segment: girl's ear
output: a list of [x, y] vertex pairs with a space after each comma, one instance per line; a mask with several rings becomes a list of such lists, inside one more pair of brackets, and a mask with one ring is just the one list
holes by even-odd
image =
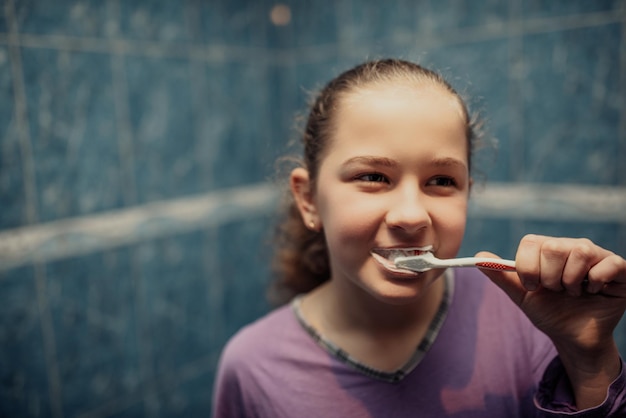
[[308, 171], [302, 167], [298, 167], [291, 172], [290, 179], [290, 187], [303, 221], [306, 227], [315, 231], [320, 231], [321, 225], [314, 199], [314, 195]]

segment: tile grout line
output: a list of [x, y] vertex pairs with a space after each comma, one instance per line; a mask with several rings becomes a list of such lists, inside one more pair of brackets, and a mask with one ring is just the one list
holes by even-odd
[[[207, 45], [187, 42], [174, 42], [166, 44], [156, 41], [144, 41], [125, 39], [88, 38], [63, 35], [41, 35], [24, 33], [17, 39], [0, 35], [0, 44], [7, 44], [29, 48], [43, 48], [72, 51], [78, 51], [113, 54], [117, 51], [127, 55], [133, 55], [163, 57], [178, 57], [220, 63], [225, 61], [248, 60], [252, 54], [271, 55], [269, 62], [280, 65], [285, 58], [294, 53], [304, 58], [312, 56], [318, 59], [336, 52], [337, 43], [316, 46], [292, 48], [276, 51], [269, 51], [260, 47], [245, 47], [222, 44]], [[619, 23], [623, 20], [619, 12], [609, 11], [568, 16], [561, 16], [546, 18], [529, 18], [524, 21], [524, 33], [528, 34], [569, 30], [606, 25], [612, 23]], [[418, 44], [424, 47], [482, 41], [512, 36], [510, 28], [477, 26], [464, 29], [427, 40], [419, 40]], [[413, 36], [405, 39], [394, 39], [397, 43], [416, 45], [416, 40]], [[363, 49], [358, 48], [347, 50], [348, 56], [362, 55]], [[345, 43], [339, 38], [338, 44]]]
[[[123, 181], [123, 200], [125, 205], [132, 206], [137, 204], [138, 199], [135, 172], [134, 140], [128, 103], [129, 98], [128, 85], [125, 69], [126, 55], [124, 50], [119, 43], [114, 43], [114, 47], [111, 53], [112, 80], [115, 111], [117, 123], [118, 147], [121, 175], [120, 179]], [[154, 418], [159, 414], [148, 407], [150, 394], [148, 389], [153, 375], [152, 364], [153, 357], [150, 342], [150, 322], [144, 314], [146, 305], [143, 295], [142, 277], [141, 248], [132, 248], [130, 258], [135, 320], [135, 341], [137, 345], [138, 357], [139, 388], [140, 398], [138, 402], [142, 403], [147, 416]], [[111, 3], [117, 21], [120, 21], [120, 7], [119, 0]], [[117, 407], [124, 406], [118, 404]]]
[[[15, 116], [21, 153], [26, 209], [26, 223], [32, 225], [38, 222], [35, 166], [30, 131], [27, 118], [27, 103], [23, 68], [20, 48], [18, 24], [15, 13], [15, 8], [13, 0], [7, 0], [4, 7], [7, 26], [9, 28], [10, 52], [14, 91]], [[56, 352], [56, 339], [47, 294], [47, 277], [45, 267], [41, 262], [33, 263], [36, 299], [43, 342], [43, 347], [46, 369], [50, 407], [52, 416], [56, 418], [63, 418], [62, 391], [62, 383], [60, 377], [58, 360]]]
[[44, 344], [44, 350], [47, 367], [47, 371], [49, 387], [49, 393], [52, 416], [56, 418], [60, 418], [64, 416], [63, 412], [62, 397], [62, 384], [56, 350], [56, 338], [47, 295], [47, 277], [45, 265], [41, 263], [34, 263], [34, 269], [36, 292], [36, 296], [39, 313]]
[[19, 44], [19, 37], [16, 18], [13, 4], [13, 0], [8, 0], [5, 4], [5, 15], [9, 29], [9, 37], [12, 41], [9, 46], [9, 51], [12, 70], [14, 94], [14, 114], [17, 134], [21, 153], [23, 182], [24, 186], [26, 209], [26, 224], [34, 224], [38, 222], [37, 205], [35, 168], [31, 137], [27, 117], [27, 103], [23, 70], [21, 55]]
[[116, 131], [118, 138], [118, 147], [121, 175], [120, 179], [123, 183], [123, 200], [125, 205], [131, 206], [137, 204], [137, 192], [135, 174], [135, 155], [133, 143], [133, 135], [130, 120], [130, 112], [128, 106], [128, 91], [127, 80], [125, 74], [125, 58], [123, 54], [113, 52], [111, 56], [112, 82], [116, 122], [117, 127]]

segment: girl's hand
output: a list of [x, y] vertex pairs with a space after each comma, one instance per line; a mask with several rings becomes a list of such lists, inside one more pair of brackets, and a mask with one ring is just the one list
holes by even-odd
[[[506, 292], [535, 325], [552, 339], [567, 371], [574, 390], [579, 408], [600, 404], [606, 395], [606, 388], [620, 372], [619, 355], [613, 337], [613, 332], [626, 308], [626, 260], [586, 239], [558, 238], [528, 234], [520, 243], [516, 257], [516, 273], [484, 270], [485, 274]], [[481, 252], [476, 256], [485, 257], [498, 257], [491, 253]]]

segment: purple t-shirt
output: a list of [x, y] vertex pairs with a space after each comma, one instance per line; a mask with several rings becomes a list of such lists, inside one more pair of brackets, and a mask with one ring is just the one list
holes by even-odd
[[579, 416], [590, 417], [626, 417], [626, 374], [623, 367], [621, 374], [611, 386], [605, 402], [597, 408], [576, 412], [566, 376], [550, 340], [535, 328], [506, 295], [476, 269], [455, 270], [449, 304], [433, 341], [406, 374], [395, 382], [373, 377], [314, 337], [299, 320], [292, 306], [282, 307], [244, 328], [230, 340], [222, 354], [216, 379], [213, 403], [213, 418], [240, 417], [278, 418], [361, 417], [531, 417]]

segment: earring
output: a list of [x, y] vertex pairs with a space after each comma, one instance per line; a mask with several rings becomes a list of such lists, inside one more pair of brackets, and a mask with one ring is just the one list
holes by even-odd
[[309, 228], [310, 229], [314, 231], [316, 231], [316, 225], [315, 221], [311, 220], [308, 224]]

